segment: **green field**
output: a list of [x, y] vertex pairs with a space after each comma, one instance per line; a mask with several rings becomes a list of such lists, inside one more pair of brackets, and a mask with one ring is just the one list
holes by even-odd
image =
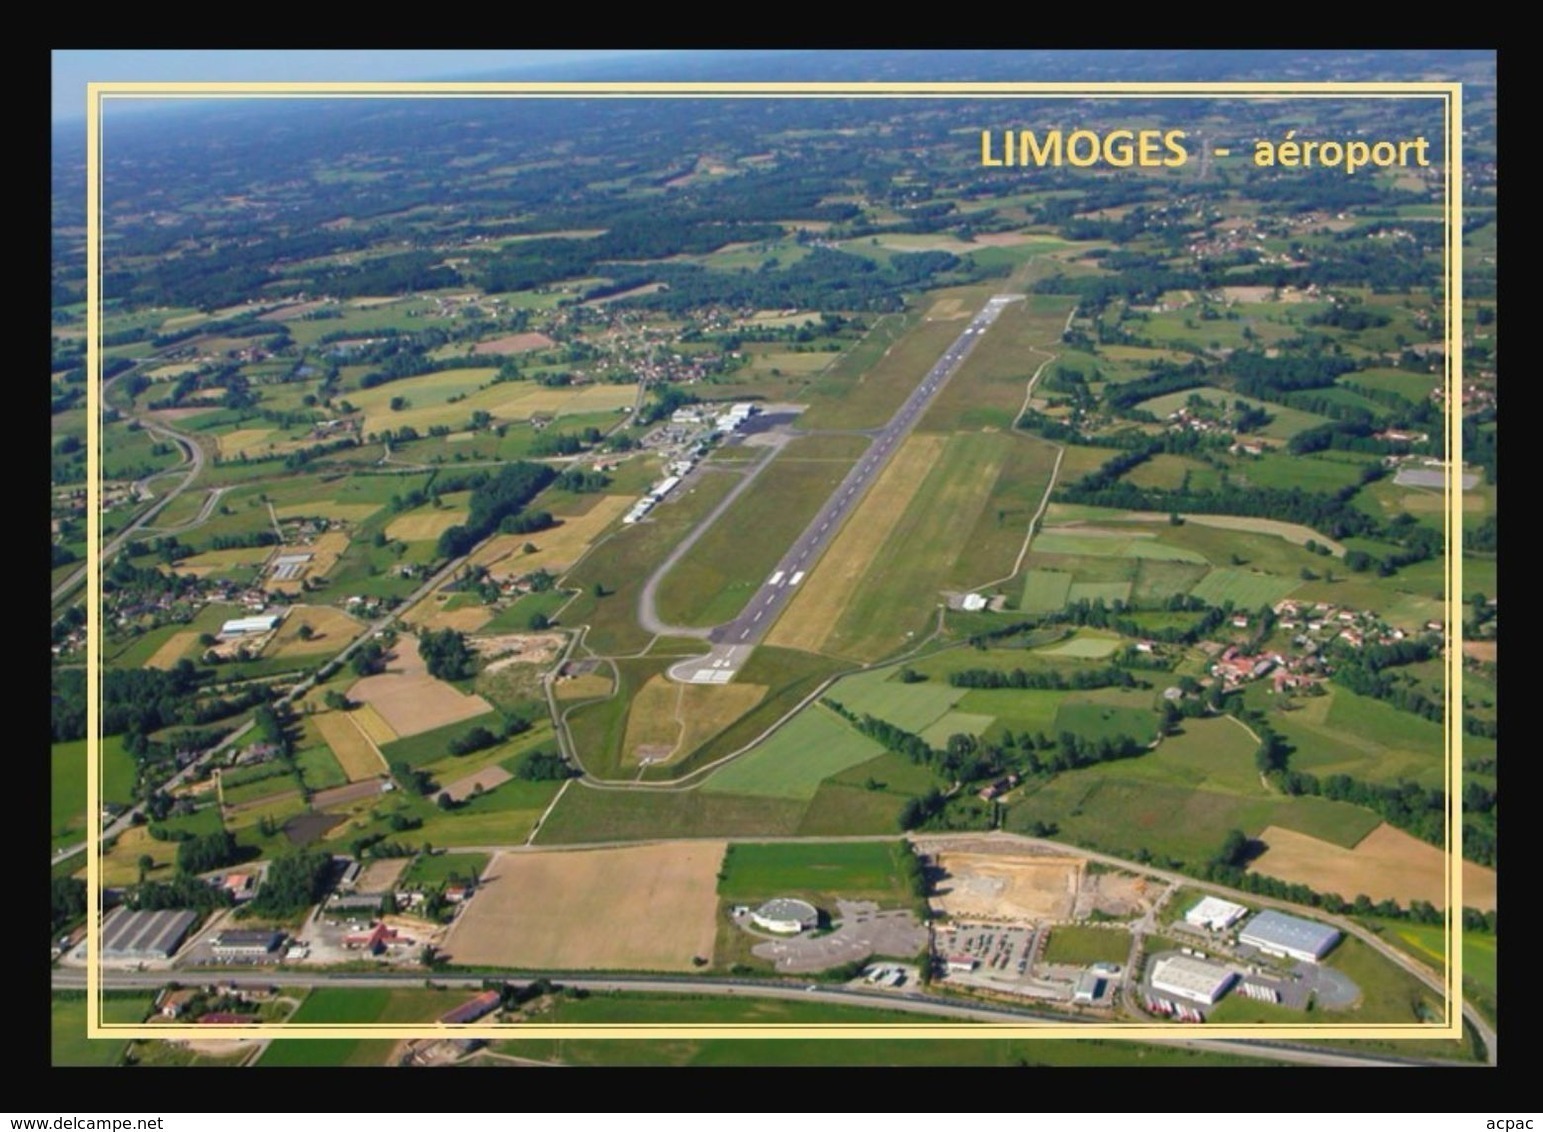
[[[1101, 659], [1111, 655], [1121, 646], [1121, 638], [1116, 634], [1084, 629], [1078, 631], [1066, 640], [1043, 648], [1042, 655], [1050, 657], [1062, 657], [1086, 659]], [[1076, 591], [1078, 587], [1073, 586], [1073, 600], [1077, 600]]]
[[[87, 742], [83, 739], [51, 746], [50, 794], [50, 820], [54, 847], [84, 838], [86, 808]], [[103, 801], [126, 805], [133, 803], [138, 770], [135, 760], [123, 747], [123, 736], [108, 736], [101, 741], [101, 796]]]
[[418, 767], [444, 757], [447, 753], [449, 742], [480, 726], [497, 735], [504, 721], [498, 712], [489, 712], [456, 723], [450, 724], [382, 745], [380, 749], [389, 764], [401, 762], [413, 767]]
[[1205, 556], [1186, 548], [1169, 544], [1158, 540], [1157, 533], [1136, 528], [1113, 535], [1078, 534], [1076, 529], [1062, 527], [1039, 534], [1032, 544], [1036, 553], [1139, 558], [1186, 561], [1201, 563], [1206, 561]]
[[[51, 1001], [51, 1064], [57, 1066], [114, 1066], [120, 1063], [130, 1040], [117, 1038], [91, 1040], [86, 1037], [87, 1017], [87, 1002], [84, 995], [78, 996], [55, 996]], [[145, 1020], [153, 1006], [153, 995], [108, 991], [103, 1001], [101, 1020], [103, 1024], [137, 1024]]]
[[847, 662], [794, 650], [762, 645], [755, 650], [737, 678], [745, 684], [766, 686], [769, 690], [757, 704], [680, 761], [650, 766], [644, 772], [644, 779], [671, 779], [683, 776], [742, 750], [756, 741], [829, 678], [851, 667]]
[[1331, 492], [1357, 484], [1361, 478], [1362, 464], [1343, 460], [1294, 455], [1284, 452], [1268, 452], [1261, 456], [1240, 458], [1228, 478], [1236, 487], [1295, 488], [1315, 492]]
[[871, 900], [887, 907], [913, 905], [916, 899], [907, 879], [904, 860], [912, 854], [909, 844], [899, 840], [888, 842], [733, 843], [727, 848], [720, 874], [719, 895], [725, 902], [755, 904], [777, 896], [795, 896], [824, 907], [838, 898], [850, 900]]
[[[821, 1067], [915, 1067], [923, 1071], [957, 1067], [992, 1067], [1004, 1069], [1111, 1066], [1184, 1067], [1268, 1065], [1272, 1062], [1166, 1046], [1125, 1041], [964, 1039], [943, 1041], [887, 1040], [679, 1039], [611, 1040], [531, 1038], [501, 1041], [494, 1048], [509, 1055], [554, 1064], [585, 1066]], [[891, 1012], [796, 1002], [712, 1000], [670, 1000], [657, 1006], [638, 996], [629, 996], [624, 1008], [606, 1011], [601, 1017], [646, 1022], [678, 1023], [683, 1018], [721, 1022], [801, 1024], [895, 1022]], [[577, 1003], [562, 1003], [561, 1021], [589, 1021], [596, 995]], [[489, 1056], [488, 1065], [507, 1064]], [[915, 1014], [905, 1019], [915, 1025]]]
[[1210, 860], [1231, 828], [1255, 837], [1269, 824], [1293, 829], [1350, 848], [1380, 823], [1380, 817], [1368, 810], [1315, 797], [1246, 796], [1187, 787], [1127, 773], [1126, 764], [1140, 760], [1119, 760], [1059, 775], [1043, 786], [1018, 798], [1009, 808], [1005, 828], [1022, 832], [1035, 821], [1056, 823], [1061, 839], [1129, 857], [1144, 848], [1156, 855], [1198, 865]]
[[431, 856], [421, 854], [415, 858], [401, 879], [399, 887], [406, 889], [434, 887], [448, 882], [453, 875], [465, 879], [475, 879], [480, 877], [489, 860], [488, 855], [480, 853], [438, 853]]
[[945, 749], [951, 736], [959, 733], [978, 737], [985, 734], [997, 721], [993, 715], [949, 711], [932, 723], [919, 734], [931, 746], [938, 749]]
[[1058, 611], [1066, 606], [1075, 575], [1067, 572], [1041, 569], [1032, 569], [1024, 573], [1024, 589], [1021, 607], [1025, 613], [1042, 613]]
[[1191, 397], [1196, 395], [1212, 405], [1224, 405], [1230, 409], [1234, 402], [1241, 401], [1250, 408], [1262, 408], [1274, 418], [1261, 432], [1264, 437], [1285, 440], [1309, 428], [1325, 423], [1325, 417], [1275, 403], [1239, 396], [1230, 391], [1211, 386], [1204, 386], [1161, 395], [1140, 403], [1137, 408], [1153, 413], [1161, 420], [1186, 405]]
[[1215, 568], [1192, 587], [1190, 594], [1216, 606], [1230, 600], [1239, 609], [1255, 609], [1264, 605], [1272, 605], [1302, 585], [1300, 579], [1227, 568]]
[[807, 800], [813, 797], [823, 779], [847, 768], [868, 761], [884, 750], [876, 741], [863, 736], [823, 705], [815, 704], [801, 712], [765, 742], [709, 776], [699, 792], [706, 794], [731, 794]]
[[1149, 705], [1149, 694], [1144, 692], [1122, 693], [1115, 690], [1107, 690], [1098, 694], [1101, 701], [1106, 699], [1114, 702], [1080, 702], [1082, 697], [1064, 699], [1055, 717], [1055, 730], [1057, 734], [1064, 731], [1095, 740], [1126, 735], [1144, 743], [1156, 738], [1158, 718]]
[[312, 748], [299, 752], [294, 760], [307, 789], [312, 792], [344, 784], [349, 780], [329, 748], [323, 746]]
[[[918, 426], [926, 431], [978, 430], [985, 428], [1011, 429], [1023, 404], [1028, 382], [1040, 365], [1048, 361], [1057, 349], [1073, 300], [1063, 296], [1035, 294], [1005, 307], [989, 328], [977, 337], [968, 356], [936, 396]], [[963, 319], [950, 319], [943, 322], [957, 338], [967, 324]], [[981, 300], [965, 301], [971, 314], [983, 304]]]
[[[1407, 778], [1429, 787], [1440, 787], [1444, 781], [1442, 726], [1341, 687], [1330, 686], [1326, 696], [1300, 699], [1292, 712], [1271, 711], [1270, 723], [1293, 747], [1291, 766], [1321, 776], [1345, 773], [1365, 781], [1391, 783]], [[1247, 699], [1251, 705], [1272, 708], [1271, 698], [1250, 689]]]
[[1352, 372], [1337, 379], [1340, 385], [1350, 387], [1359, 386], [1379, 391], [1395, 393], [1412, 403], [1417, 403], [1430, 397], [1431, 392], [1442, 384], [1442, 376], [1438, 374], [1414, 372], [1400, 369], [1374, 368]]
[[1124, 765], [1121, 770], [1128, 776], [1191, 786], [1204, 790], [1258, 797], [1271, 796], [1271, 791], [1264, 786], [1254, 763], [1254, 754], [1259, 742], [1244, 726], [1231, 717], [1185, 719], [1177, 733], [1165, 737], [1154, 751]]
[[535, 844], [550, 845], [605, 841], [623, 841], [662, 837], [790, 836], [795, 833], [806, 804], [797, 799], [712, 793], [696, 790], [662, 792], [587, 788], [578, 782], [567, 790], [536, 836]]
[[[475, 993], [464, 989], [451, 990], [323, 987], [311, 992], [289, 1021], [294, 1024], [352, 1024], [430, 1022]], [[398, 1042], [393, 1039], [301, 1039], [272, 1041], [257, 1062], [258, 1066], [354, 1066], [383, 1065]]]
[[776, 567], [777, 562], [808, 524], [856, 460], [831, 458], [804, 459], [799, 456], [801, 442], [794, 441], [766, 467], [736, 503], [712, 525], [665, 577], [658, 590], [657, 612], [663, 620], [672, 625], [711, 626], [733, 619]]
[[897, 669], [890, 666], [844, 677], [831, 687], [826, 696], [859, 716], [866, 714], [880, 718], [906, 730], [918, 733], [958, 703], [966, 692], [937, 679], [906, 684], [901, 681]]
[[[1462, 942], [1464, 997], [1475, 1005], [1493, 1022], [1496, 1016], [1498, 991], [1497, 936], [1486, 932], [1463, 931]], [[1389, 943], [1428, 965], [1439, 975], [1443, 973], [1446, 953], [1446, 932], [1442, 926], [1362, 917], [1362, 921]]]
[[967, 713], [994, 716], [1001, 727], [1017, 733], [1028, 732], [1042, 732], [1049, 736], [1055, 735], [1056, 717], [1062, 703], [1072, 693], [1056, 690], [1026, 689], [972, 689], [958, 703], [959, 710]]
[[1129, 958], [1131, 934], [1123, 929], [1076, 925], [1056, 925], [1051, 928], [1048, 941], [1042, 954], [1042, 960], [1047, 963], [1085, 966], [1100, 962], [1114, 963], [1124, 966]]

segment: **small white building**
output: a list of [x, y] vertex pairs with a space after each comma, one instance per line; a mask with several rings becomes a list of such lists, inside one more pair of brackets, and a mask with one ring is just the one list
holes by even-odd
[[818, 911], [811, 903], [795, 898], [776, 898], [766, 902], [751, 913], [752, 923], [765, 930], [783, 934], [794, 934], [818, 926]]
[[1248, 913], [1246, 907], [1212, 896], [1207, 896], [1185, 913], [1185, 922], [1193, 926], [1219, 932], [1224, 931]]

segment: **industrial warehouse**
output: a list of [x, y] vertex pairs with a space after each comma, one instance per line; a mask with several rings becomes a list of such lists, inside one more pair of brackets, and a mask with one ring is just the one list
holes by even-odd
[[1342, 933], [1331, 927], [1271, 910], [1265, 910], [1249, 922], [1238, 935], [1239, 943], [1252, 946], [1267, 954], [1295, 959], [1315, 964], [1338, 943]]
[[121, 906], [108, 915], [102, 926], [101, 945], [102, 959], [124, 961], [167, 960], [174, 954], [198, 918], [196, 912], [184, 910], [134, 911]]
[[1158, 959], [1153, 965], [1149, 981], [1153, 989], [1207, 1005], [1215, 1005], [1237, 979], [1237, 974], [1222, 965], [1187, 956], [1173, 956]]

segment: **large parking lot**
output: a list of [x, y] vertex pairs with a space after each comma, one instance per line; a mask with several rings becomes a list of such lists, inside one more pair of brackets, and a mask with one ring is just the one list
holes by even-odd
[[[934, 946], [936, 955], [943, 961], [945, 981], [958, 986], [997, 991], [1041, 999], [1070, 1002], [1074, 989], [1074, 980], [1034, 973], [1041, 933], [1029, 926], [961, 923], [939, 931]], [[974, 970], [965, 970], [952, 960], [975, 960]]]
[[[801, 934], [788, 939], [769, 939], [752, 947], [753, 955], [772, 961], [777, 971], [787, 973], [809, 973], [863, 960], [874, 955], [909, 958], [922, 952], [928, 944], [927, 931], [908, 910], [879, 911], [876, 905], [865, 902], [838, 902], [838, 924], [834, 931], [824, 935]], [[741, 926], [749, 925], [747, 917]]]

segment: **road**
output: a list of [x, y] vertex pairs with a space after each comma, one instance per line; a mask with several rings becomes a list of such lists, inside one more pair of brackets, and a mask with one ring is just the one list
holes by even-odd
[[877, 431], [868, 449], [778, 563], [736, 618], [711, 630], [707, 636], [713, 647], [707, 655], [682, 662], [669, 669], [670, 678], [687, 683], [721, 684], [730, 682], [752, 649], [770, 628], [794, 591], [840, 529], [842, 521], [858, 503], [943, 386], [964, 362], [981, 336], [1009, 303], [1025, 298], [1021, 295], [994, 295], [931, 368], [886, 425]]
[[[1350, 919], [1267, 896], [1242, 891], [1068, 844], [998, 831], [987, 834], [964, 835], [910, 836], [910, 840], [925, 852], [929, 843], [967, 836], [973, 839], [1004, 840], [1017, 846], [1060, 854], [1069, 854], [1163, 881], [1174, 886], [1181, 885], [1218, 895], [1235, 902], [1272, 908], [1325, 922], [1358, 939], [1444, 998], [1446, 989], [1441, 978], [1424, 965], [1384, 941], [1375, 933]], [[1459, 990], [1463, 1016], [1479, 1035], [1485, 1046], [1489, 1063], [1496, 1064], [1498, 1057], [1498, 1037], [1494, 1029], [1472, 1005], [1462, 998]]]
[[[205, 459], [203, 451], [195, 438], [152, 418], [130, 414], [124, 414], [141, 423], [152, 434], [159, 433], [170, 438], [182, 448], [187, 458], [187, 475], [156, 503], [128, 525], [101, 549], [100, 560], [103, 565], [128, 541], [195, 481], [202, 472]], [[51, 603], [56, 603], [82, 583], [87, 567], [83, 564], [62, 581], [52, 592]], [[154, 354], [133, 368], [115, 376], [104, 384], [102, 392], [103, 402], [109, 387], [122, 378], [161, 358]], [[213, 506], [213, 498], [205, 506], [202, 517], [206, 517]], [[186, 529], [193, 524], [185, 524], [179, 529]]]
[[[1171, 898], [1178, 887], [1187, 887], [1211, 893], [1235, 902], [1266, 907], [1328, 923], [1361, 941], [1440, 996], [1446, 991], [1440, 976], [1356, 921], [1288, 901], [1250, 893], [1066, 843], [1000, 831], [985, 833], [908, 834], [904, 835], [921, 853], [931, 853], [960, 840], [999, 842], [1026, 852], [1078, 857], [1163, 882], [1170, 887], [1140, 923], [1149, 931], [1159, 908]], [[613, 841], [556, 845], [526, 845], [514, 846], [482, 845], [460, 847], [458, 851], [484, 853], [574, 851], [615, 847], [630, 843]], [[1466, 1000], [1462, 1004], [1463, 1015], [1484, 1042], [1490, 1064], [1495, 1064], [1498, 1056], [1498, 1037], [1493, 1027]], [[844, 843], [893, 841], [891, 835], [848, 835], [823, 838], [819, 840]], [[810, 838], [765, 836], [754, 838], [759, 843], [806, 843]], [[672, 837], [651, 840], [684, 840], [688, 838]]]
[[[591, 977], [584, 975], [551, 975], [563, 985], [595, 993], [684, 994], [777, 999], [902, 1012], [936, 1018], [992, 1025], [1051, 1024], [1070, 1027], [1095, 1022], [1003, 1005], [963, 1002], [920, 990], [905, 992], [880, 992], [844, 986], [743, 979], [710, 979], [694, 977], [622, 976]], [[1463, 1067], [1463, 1062], [1322, 1049], [1296, 1043], [1270, 1040], [1256, 1041], [1186, 1037], [1178, 1030], [1173, 1038], [1157, 1039], [1163, 1044], [1207, 1052], [1301, 1064], [1352, 1067]], [[311, 973], [287, 967], [280, 978], [274, 973], [219, 973], [218, 982], [246, 986], [322, 987], [384, 988], [423, 986], [422, 972], [397, 974], [324, 972]], [[108, 989], [160, 988], [167, 982], [166, 972], [104, 972], [102, 986]], [[489, 975], [432, 974], [430, 981], [439, 986], [480, 990]], [[58, 989], [77, 989], [85, 987], [85, 970], [58, 968], [53, 973], [53, 986]], [[265, 1026], [259, 1037], [279, 1037], [282, 1032]], [[509, 1030], [510, 1038], [535, 1031]], [[512, 981], [523, 981], [531, 976], [511, 974]]]

